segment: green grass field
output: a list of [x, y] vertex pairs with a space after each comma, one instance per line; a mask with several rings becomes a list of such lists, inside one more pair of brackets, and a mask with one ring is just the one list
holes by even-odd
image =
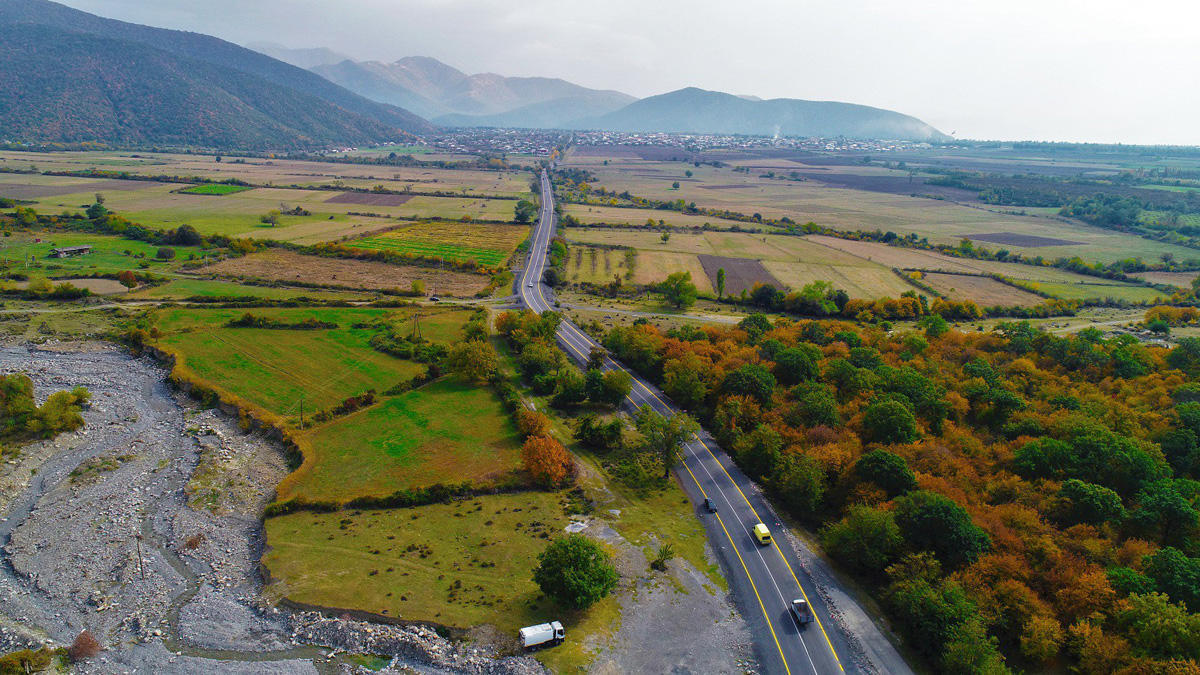
[[317, 427], [300, 439], [306, 455], [304, 465], [279, 485], [279, 498], [285, 500], [299, 495], [311, 500], [345, 501], [360, 496], [385, 496], [399, 489], [427, 486], [436, 483], [457, 483], [498, 478], [519, 466], [520, 437], [490, 388], [448, 377], [397, 397], [390, 397], [369, 408]]
[[[406, 322], [413, 310], [388, 310], [369, 308], [296, 308], [216, 309], [174, 308], [155, 311], [156, 324], [164, 334], [157, 343], [181, 355], [180, 364], [210, 385], [292, 422], [298, 421], [300, 398], [310, 414], [370, 389], [382, 391], [423, 371], [425, 366], [376, 351], [368, 344], [372, 329], [352, 328], [352, 324], [381, 319]], [[427, 339], [446, 343], [456, 338], [470, 312], [463, 310], [423, 311], [422, 330]], [[247, 312], [292, 323], [308, 318], [340, 324], [338, 329], [307, 331], [224, 327], [227, 322]]]
[[326, 514], [300, 513], [266, 519], [267, 551], [263, 560], [277, 584], [274, 591], [300, 602], [336, 608], [355, 608], [403, 620], [432, 622], [462, 628], [488, 623], [509, 634], [520, 627], [556, 618], [568, 622], [580, 613], [562, 610], [543, 598], [531, 578], [532, 566], [550, 537], [559, 535], [568, 521], [561, 494], [529, 492], [492, 496], [407, 509], [342, 512]]
[[244, 285], [231, 282], [197, 279], [175, 279], [164, 284], [145, 288], [129, 294], [129, 299], [184, 299], [194, 297], [216, 298], [233, 297], [249, 297], [276, 300], [294, 300], [300, 298], [306, 298], [320, 300], [344, 300], [349, 301], [370, 299], [372, 296], [366, 293], [300, 288], [284, 288]]
[[[172, 261], [159, 261], [155, 259], [159, 247], [145, 242], [112, 236], [84, 233], [35, 232], [15, 232], [12, 236], [0, 238], [0, 261], [15, 271], [27, 271], [22, 261], [32, 256], [37, 260], [28, 266], [28, 271], [39, 271], [56, 276], [64, 276], [63, 271], [80, 272], [114, 272], [124, 270], [163, 272], [171, 270], [192, 257], [202, 255], [198, 247], [172, 246], [176, 254]], [[65, 258], [49, 258], [52, 248], [74, 246], [91, 245], [93, 250], [89, 254]]]
[[243, 186], [223, 184], [200, 184], [179, 191], [180, 193], [187, 194], [222, 196], [254, 189], [247, 186]]
[[463, 246], [414, 241], [385, 235], [363, 238], [352, 243], [355, 248], [389, 251], [412, 254], [432, 258], [442, 258], [449, 261], [473, 261], [485, 266], [493, 267], [502, 263], [507, 259], [507, 253], [493, 250]]

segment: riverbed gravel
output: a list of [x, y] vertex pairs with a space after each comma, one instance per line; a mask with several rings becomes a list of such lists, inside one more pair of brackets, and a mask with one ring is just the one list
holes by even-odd
[[22, 448], [22, 455], [0, 465], [0, 652], [43, 644], [66, 647], [86, 628], [106, 649], [78, 667], [81, 672], [230, 673], [333, 673], [347, 667], [336, 655], [350, 652], [395, 656], [395, 666], [409, 671], [519, 674], [544, 672], [535, 660], [519, 657], [495, 658], [481, 650], [456, 645], [425, 628], [386, 626], [276, 608], [264, 594], [259, 566], [263, 545], [260, 514], [287, 470], [276, 442], [241, 430], [233, 420], [214, 410], [200, 410], [167, 388], [164, 370], [146, 359], [136, 359], [114, 347], [95, 345], [0, 346], [0, 372], [27, 372], [40, 400], [53, 391], [84, 385], [93, 393], [83, 429]]

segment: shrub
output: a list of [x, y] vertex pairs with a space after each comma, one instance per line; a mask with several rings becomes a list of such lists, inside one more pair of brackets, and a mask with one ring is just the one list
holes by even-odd
[[73, 663], [92, 658], [101, 652], [103, 648], [96, 638], [87, 630], [85, 629], [76, 637], [68, 651], [68, 656]]
[[533, 580], [545, 594], [563, 606], [574, 609], [585, 609], [609, 594], [616, 586], [619, 578], [608, 554], [596, 543], [581, 534], [570, 534], [552, 541], [539, 556], [539, 565], [534, 569]]
[[973, 523], [970, 516], [962, 507], [943, 495], [926, 491], [917, 491], [897, 499], [896, 521], [909, 544], [915, 549], [933, 552], [939, 561], [950, 567], [958, 567], [972, 562], [990, 546], [990, 537]]
[[516, 425], [520, 433], [526, 437], [531, 437], [544, 436], [549, 432], [550, 426], [550, 419], [545, 415], [539, 412], [523, 408], [516, 412]]
[[885, 568], [896, 560], [903, 548], [904, 542], [903, 537], [892, 513], [867, 506], [853, 506], [843, 519], [826, 527], [821, 534], [823, 545], [830, 555], [848, 568], [872, 576], [880, 576]]
[[171, 260], [175, 258], [176, 254], [175, 249], [168, 247], [159, 247], [156, 253], [156, 259], [161, 260]]

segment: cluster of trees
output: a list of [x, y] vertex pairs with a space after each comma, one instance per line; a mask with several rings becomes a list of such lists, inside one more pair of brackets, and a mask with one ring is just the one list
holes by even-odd
[[540, 395], [552, 394], [550, 402], [555, 408], [570, 409], [586, 404], [609, 408], [617, 407], [631, 391], [632, 379], [627, 373], [617, 370], [604, 371], [604, 354], [600, 352], [590, 355], [586, 371], [580, 372], [555, 345], [554, 337], [562, 317], [553, 311], [539, 315], [526, 311], [503, 313], [496, 318], [496, 330], [514, 349], [519, 370], [534, 392]]
[[26, 375], [19, 372], [0, 376], [0, 441], [17, 442], [32, 438], [49, 438], [61, 432], [72, 431], [83, 426], [82, 408], [90, 402], [90, 393], [85, 387], [77, 387], [69, 391], [61, 391], [51, 394], [40, 407], [34, 401], [32, 380]]
[[1141, 345], [1129, 335], [1107, 339], [1095, 329], [1060, 338], [1016, 321], [990, 333], [959, 334], [940, 315], [927, 315], [916, 330], [895, 332], [836, 321], [774, 321], [756, 314], [735, 327], [686, 328], [663, 332], [647, 324], [612, 329], [603, 344], [701, 419], [744, 470], [793, 515], [819, 528], [828, 553], [872, 587], [916, 650], [941, 672], [1008, 672], [1008, 668], [1036, 670], [1067, 661], [1085, 672], [1194, 672], [1200, 662], [1200, 431], [1200, 339], [1183, 339], [1175, 349]]
[[228, 321], [226, 325], [232, 327], [267, 329], [290, 330], [330, 330], [338, 328], [338, 323], [325, 321], [311, 317], [295, 322], [290, 322], [266, 316], [260, 316], [246, 311], [241, 317]]

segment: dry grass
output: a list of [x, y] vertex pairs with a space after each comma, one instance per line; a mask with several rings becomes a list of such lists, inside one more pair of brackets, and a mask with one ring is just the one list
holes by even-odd
[[1032, 306], [1043, 303], [1044, 299], [1036, 295], [1005, 284], [987, 277], [934, 273], [927, 273], [924, 277], [924, 282], [938, 291], [955, 300], [970, 300], [981, 306]]
[[284, 282], [299, 282], [367, 289], [410, 289], [414, 280], [423, 280], [428, 291], [444, 295], [469, 296], [484, 288], [489, 280], [487, 276], [425, 267], [396, 265], [378, 262], [308, 256], [288, 251], [273, 249], [238, 258], [225, 260], [201, 269], [201, 273], [234, 278], [245, 277]]
[[642, 250], [638, 252], [633, 282], [641, 284], [652, 284], [664, 281], [668, 275], [682, 271], [690, 272], [692, 280], [699, 291], [712, 293], [713, 289], [697, 255], [693, 254], [670, 251], [650, 251]]

